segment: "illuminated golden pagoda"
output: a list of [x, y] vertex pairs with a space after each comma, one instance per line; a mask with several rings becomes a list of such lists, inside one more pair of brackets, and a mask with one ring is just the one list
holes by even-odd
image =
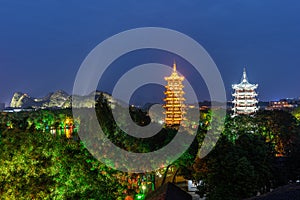
[[165, 103], [164, 107], [165, 109], [165, 124], [168, 126], [176, 125], [180, 125], [180, 122], [185, 119], [184, 118], [185, 110], [184, 112], [185, 106], [184, 104], [185, 98], [183, 97], [184, 93], [183, 89], [184, 87], [182, 83], [184, 79], [184, 77], [179, 75], [176, 70], [176, 64], [174, 61], [173, 67], [173, 71], [170, 77], [165, 77], [166, 82], [167, 80], [167, 85], [165, 86], [166, 90], [165, 92], [166, 98], [164, 99]]

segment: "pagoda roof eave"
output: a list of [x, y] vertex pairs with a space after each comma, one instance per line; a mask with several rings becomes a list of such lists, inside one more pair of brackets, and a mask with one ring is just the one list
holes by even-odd
[[243, 89], [247, 88], [252, 89], [256, 89], [258, 86], [258, 84], [253, 84], [247, 83], [249, 84], [233, 84], [232, 87], [234, 89]]

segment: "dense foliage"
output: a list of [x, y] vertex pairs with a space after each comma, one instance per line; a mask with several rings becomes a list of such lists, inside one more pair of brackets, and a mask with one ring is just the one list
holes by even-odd
[[7, 199], [102, 199], [116, 199], [116, 197], [121, 197], [125, 195], [128, 182], [124, 180], [124, 175], [105, 166], [93, 158], [80, 142], [62, 137], [40, 132], [31, 132], [16, 130], [7, 130], [2, 132], [1, 136], [0, 155], [0, 194], [2, 198]]
[[[224, 129], [220, 124], [212, 124], [212, 120], [216, 111], [204, 111], [200, 113], [199, 126], [196, 138], [190, 147], [179, 159], [156, 172], [145, 174], [127, 174], [112, 169], [97, 161], [87, 150], [77, 135], [77, 130], [80, 126], [80, 119], [73, 119], [71, 110], [42, 110], [34, 112], [8, 113], [1, 113], [0, 122], [0, 196], [5, 199], [123, 199], [127, 196], [133, 196], [137, 193], [141, 192], [140, 187], [141, 181], [152, 182], [155, 186], [159, 186], [167, 181], [175, 181], [176, 176], [180, 175], [188, 179], [193, 179], [199, 183], [199, 194], [204, 195], [209, 199], [241, 199], [267, 192], [271, 189], [300, 178], [300, 135], [299, 122], [291, 113], [280, 111], [268, 111], [260, 112], [253, 116], [226, 117]], [[138, 139], [126, 134], [114, 121], [110, 110], [105, 101], [97, 103], [96, 110], [99, 122], [105, 133], [112, 142], [125, 150], [133, 152], [150, 152], [158, 149], [170, 142], [176, 133], [176, 129], [170, 128], [164, 128], [156, 135], [150, 138]], [[205, 157], [200, 159], [196, 156], [200, 147], [210, 146], [212, 144], [202, 144], [208, 130], [216, 129], [221, 136], [215, 148]], [[141, 126], [151, 122], [147, 112], [132, 107], [130, 113], [133, 120]], [[160, 177], [153, 176], [160, 173]], [[124, 126], [127, 120], [123, 120]], [[68, 132], [72, 128], [72, 133]], [[298, 116], [295, 111], [294, 115]], [[167, 179], [172, 174], [171, 178]]]
[[287, 183], [291, 180], [294, 181], [299, 177], [299, 147], [300, 129], [297, 121], [291, 114], [281, 111], [266, 111], [257, 113], [255, 116], [238, 116], [234, 118], [227, 117], [222, 135], [213, 151], [203, 159], [197, 159], [194, 165], [194, 177], [197, 181], [201, 180], [199, 186], [199, 194], [202, 196], [206, 195], [207, 199], [241, 199], [253, 196], [270, 191], [270, 188], [274, 188]]

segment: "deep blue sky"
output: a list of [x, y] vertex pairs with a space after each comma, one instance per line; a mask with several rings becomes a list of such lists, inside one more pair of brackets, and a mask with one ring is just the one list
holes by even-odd
[[76, 72], [85, 57], [96, 45], [110, 36], [122, 31], [133, 28], [149, 26], [155, 26], [169, 28], [185, 33], [203, 45], [218, 66], [223, 78], [229, 98], [231, 91], [231, 84], [239, 82], [242, 74], [243, 67], [247, 67], [250, 82], [259, 83], [259, 100], [273, 100], [288, 97], [300, 97], [300, 14], [300, 0], [213, 0], [153, 0], [149, 1], [129, 0], [109, 0], [105, 1], [93, 0], [25, 0], [0, 0], [0, 67], [1, 71], [0, 84], [0, 102], [9, 102], [14, 92], [21, 91], [37, 97], [44, 96], [50, 91], [61, 89], [71, 93]]

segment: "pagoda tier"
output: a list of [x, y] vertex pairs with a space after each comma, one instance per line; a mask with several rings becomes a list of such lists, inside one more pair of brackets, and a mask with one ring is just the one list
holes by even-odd
[[184, 111], [185, 107], [184, 103], [185, 99], [183, 96], [185, 94], [183, 90], [184, 86], [183, 86], [182, 82], [185, 78], [183, 76], [179, 76], [176, 70], [176, 63], [174, 63], [173, 67], [173, 71], [170, 77], [165, 77], [166, 82], [167, 80], [167, 85], [165, 86], [166, 90], [164, 94], [166, 95], [164, 108], [165, 108], [165, 113], [164, 111], [165, 117], [165, 124], [168, 126], [176, 125], [180, 125], [181, 121], [184, 120], [184, 115], [186, 112]]
[[234, 103], [238, 105], [242, 105], [255, 104], [259, 102], [255, 99], [251, 99], [239, 98], [238, 100], [238, 98], [232, 101], [232, 103]]
[[239, 94], [243, 93], [243, 95], [242, 99], [244, 96], [249, 97], [256, 97], [257, 95], [257, 93], [253, 90], [254, 91], [250, 92], [236, 91], [236, 92], [232, 94], [232, 96], [237, 97], [241, 97], [241, 95]]
[[258, 109], [257, 104], [258, 102], [256, 98], [257, 96], [256, 90], [258, 86], [257, 84], [253, 84], [249, 83], [247, 78], [246, 71], [244, 68], [243, 76], [241, 82], [242, 83], [232, 85], [232, 87], [235, 91], [232, 95], [234, 98], [233, 102], [232, 100], [233, 106], [233, 116], [239, 115], [241, 114], [250, 115], [255, 113]]

